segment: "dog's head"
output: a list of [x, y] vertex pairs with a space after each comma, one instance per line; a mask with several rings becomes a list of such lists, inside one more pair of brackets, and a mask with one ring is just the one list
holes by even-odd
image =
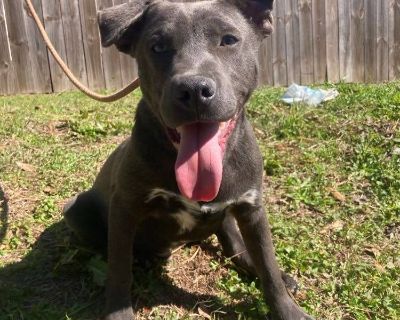
[[258, 52], [262, 39], [272, 32], [272, 20], [271, 13], [273, 0], [215, 0], [199, 1], [157, 0], [135, 0], [127, 3], [107, 9], [99, 13], [99, 23], [103, 46], [115, 45], [119, 50], [136, 58], [138, 64], [143, 96], [154, 113], [167, 130], [171, 140], [178, 149], [178, 156], [176, 164], [176, 175], [179, 188], [184, 195], [195, 200], [208, 201], [214, 199], [218, 192], [222, 177], [222, 163], [226, 143], [235, 125], [235, 118], [256, 86], [258, 75]]

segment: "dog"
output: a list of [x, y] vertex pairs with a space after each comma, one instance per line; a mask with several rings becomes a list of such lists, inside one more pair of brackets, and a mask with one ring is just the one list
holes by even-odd
[[262, 204], [262, 181], [263, 171], [262, 158], [251, 126], [246, 117], [245, 104], [256, 87], [259, 72], [258, 53], [262, 40], [272, 33], [272, 14], [273, 0], [205, 0], [201, 1], [157, 0], [136, 0], [100, 11], [98, 17], [102, 46], [113, 46], [137, 59], [143, 97], [138, 104], [135, 121], [130, 137], [119, 146], [106, 161], [90, 190], [81, 193], [68, 202], [64, 209], [65, 220], [79, 238], [95, 246], [107, 248], [108, 270], [106, 288], [106, 307], [104, 320], [129, 320], [134, 318], [130, 295], [133, 256], [168, 257], [173, 249], [185, 243], [204, 240], [215, 233], [226, 256], [232, 257], [236, 264], [258, 276], [273, 319], [288, 320], [312, 319], [290, 298], [276, 260], [269, 227]]

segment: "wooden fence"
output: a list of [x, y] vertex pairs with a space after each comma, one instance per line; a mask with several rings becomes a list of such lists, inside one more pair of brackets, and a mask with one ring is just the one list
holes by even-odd
[[[293, 82], [305, 84], [328, 81], [377, 82], [400, 79], [400, 0], [276, 0], [274, 13], [275, 21], [275, 31], [272, 37], [266, 40], [260, 58], [262, 69], [260, 77], [261, 83], [278, 86], [287, 85]], [[112, 89], [119, 88], [137, 76], [137, 68], [133, 60], [126, 56], [118, 53], [115, 48], [101, 49], [96, 16], [96, 11], [128, 0], [33, 0], [34, 5], [39, 14], [54, 45], [78, 78], [93, 89], [107, 88]], [[0, 95], [22, 93], [45, 92], [57, 92], [72, 89], [72, 86], [47, 51], [40, 35], [22, 0], [0, 0]]]

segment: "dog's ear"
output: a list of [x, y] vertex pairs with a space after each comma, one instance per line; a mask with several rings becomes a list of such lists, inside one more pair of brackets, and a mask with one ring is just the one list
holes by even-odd
[[240, 10], [244, 15], [256, 28], [260, 32], [263, 37], [266, 37], [272, 33], [273, 29], [273, 18], [272, 13], [274, 0], [231, 0]]
[[100, 32], [102, 45], [105, 47], [115, 44], [119, 50], [125, 53], [132, 53], [139, 33], [141, 24], [145, 10], [150, 4], [152, 0], [134, 0], [133, 2], [129, 2], [102, 10], [98, 14], [98, 21]]

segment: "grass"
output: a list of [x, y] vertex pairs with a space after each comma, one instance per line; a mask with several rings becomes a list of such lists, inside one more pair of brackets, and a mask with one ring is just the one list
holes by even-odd
[[[301, 105], [285, 106], [278, 100], [284, 89], [267, 88], [256, 92], [249, 103], [248, 114], [253, 124], [264, 157], [265, 177], [265, 205], [272, 228], [278, 258], [282, 268], [294, 276], [302, 287], [295, 299], [318, 319], [371, 319], [394, 320], [400, 318], [400, 255], [400, 82], [379, 85], [339, 84], [340, 97], [317, 108]], [[112, 150], [129, 134], [139, 93], [113, 104], [102, 104], [89, 100], [77, 92], [55, 95], [0, 97], [0, 319], [92, 319], [102, 311], [106, 263], [73, 241], [64, 224], [60, 212], [65, 199], [90, 186], [101, 164]], [[133, 303], [138, 311], [138, 319], [259, 319], [267, 309], [262, 300], [257, 281], [238, 273], [222, 255], [214, 237], [202, 244], [181, 248], [165, 266], [140, 266], [134, 270]]]

